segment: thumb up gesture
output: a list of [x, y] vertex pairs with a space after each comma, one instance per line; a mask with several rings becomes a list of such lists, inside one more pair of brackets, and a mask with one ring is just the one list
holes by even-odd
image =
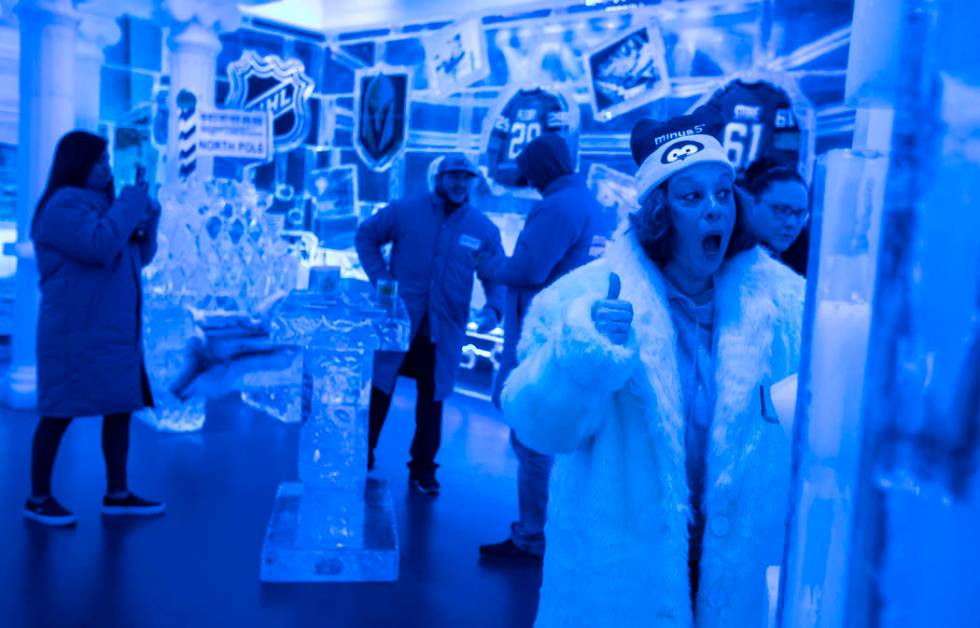
[[591, 311], [592, 319], [597, 330], [614, 344], [619, 345], [625, 345], [628, 339], [634, 315], [632, 303], [619, 299], [621, 288], [621, 279], [616, 273], [610, 273], [609, 288], [606, 298], [595, 302]]

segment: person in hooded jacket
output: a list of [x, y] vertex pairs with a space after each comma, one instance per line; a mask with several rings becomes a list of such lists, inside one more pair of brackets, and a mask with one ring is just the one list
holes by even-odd
[[[493, 402], [500, 409], [500, 393], [507, 378], [517, 364], [517, 347], [523, 319], [535, 295], [561, 277], [600, 255], [614, 226], [603, 224], [603, 209], [576, 170], [568, 143], [557, 133], [545, 133], [528, 144], [516, 159], [522, 178], [540, 192], [543, 198], [532, 207], [510, 257], [498, 257], [487, 260], [482, 270], [489, 278], [508, 287], [504, 324], [504, 344], [493, 392]], [[553, 458], [525, 446], [511, 429], [510, 439], [518, 461], [518, 494], [519, 520], [511, 524], [511, 536], [503, 542], [480, 546], [480, 556], [486, 559], [540, 563], [545, 549], [544, 528], [548, 497], [548, 484]]]
[[33, 438], [31, 472], [32, 493], [25, 506], [24, 517], [50, 525], [72, 525], [77, 518], [51, 495], [51, 476], [62, 437], [75, 416], [103, 415], [102, 444], [108, 484], [101, 511], [107, 515], [150, 515], [163, 513], [164, 504], [139, 497], [128, 490], [127, 473], [131, 412], [153, 405], [142, 349], [142, 267], [150, 263], [156, 251], [160, 208], [143, 186], [126, 186], [117, 198], [104, 138], [82, 131], [73, 131], [60, 138], [47, 185], [35, 211], [31, 230], [39, 274], [41, 298], [37, 332], [38, 413], [42, 416]]
[[[481, 276], [487, 303], [479, 315], [479, 328], [486, 331], [498, 325], [502, 312], [503, 290], [477, 269], [483, 259], [503, 254], [499, 229], [468, 201], [478, 170], [462, 153], [444, 156], [437, 170], [435, 191], [396, 200], [363, 222], [357, 230], [355, 244], [359, 259], [372, 283], [395, 280], [411, 319], [412, 339], [409, 352], [376, 352], [375, 357], [369, 416], [369, 469], [374, 467], [374, 451], [379, 440], [399, 373], [414, 378], [417, 385], [416, 428], [410, 451], [410, 482], [414, 488], [431, 495], [439, 493], [435, 460], [441, 441], [443, 402], [453, 391], [470, 312], [475, 272]], [[391, 243], [390, 262], [385, 259], [381, 248]]]
[[768, 386], [798, 371], [804, 295], [804, 280], [753, 242], [734, 190], [735, 172], [713, 130], [724, 126], [717, 114], [704, 109], [664, 122], [638, 121], [630, 144], [639, 169], [635, 177], [640, 208], [614, 237], [603, 257], [568, 274], [536, 296], [526, 317], [519, 347], [519, 363], [502, 390], [503, 415], [527, 447], [556, 456], [552, 476], [537, 627], [720, 628], [759, 626], [766, 622], [766, 570], [781, 561], [789, 488], [791, 443], [766, 399]]

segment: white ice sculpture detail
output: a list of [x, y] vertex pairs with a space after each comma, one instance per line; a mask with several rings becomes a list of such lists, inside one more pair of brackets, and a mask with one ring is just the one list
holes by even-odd
[[282, 217], [268, 213], [273, 197], [247, 182], [218, 179], [164, 187], [159, 195], [162, 209], [157, 256], [145, 271], [144, 292], [144, 315], [146, 359], [157, 408], [143, 417], [159, 429], [167, 431], [187, 431], [199, 429], [204, 419], [202, 398], [180, 402], [168, 389], [186, 363], [185, 348], [196, 332], [192, 311], [204, 312], [227, 311], [255, 317], [263, 304], [292, 290], [296, 284], [299, 260], [295, 250], [281, 238]]

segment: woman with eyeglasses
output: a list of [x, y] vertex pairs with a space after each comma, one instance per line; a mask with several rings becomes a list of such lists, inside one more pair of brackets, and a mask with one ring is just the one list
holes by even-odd
[[805, 181], [795, 169], [771, 160], [759, 160], [747, 170], [743, 187], [750, 197], [746, 204], [749, 223], [754, 234], [770, 251], [774, 257], [805, 277], [809, 243], [809, 192]]

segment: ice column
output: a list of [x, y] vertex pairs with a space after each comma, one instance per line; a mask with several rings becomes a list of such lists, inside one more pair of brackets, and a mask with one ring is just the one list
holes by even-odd
[[819, 263], [810, 264], [806, 345], [800, 377], [795, 437], [796, 473], [794, 490], [795, 510], [789, 531], [790, 549], [785, 568], [785, 601], [792, 626], [839, 626], [843, 618], [843, 583], [847, 565], [859, 442], [858, 438], [875, 274], [887, 161], [879, 154], [836, 149], [819, 161], [813, 222], [812, 255]]
[[[236, 29], [240, 23], [241, 17], [236, 0], [159, 0], [163, 11], [172, 20], [168, 47], [170, 51], [169, 64], [171, 75], [171, 88], [169, 98], [169, 112], [178, 112], [176, 99], [181, 90], [188, 90], [196, 96], [198, 109], [212, 107], [214, 103], [216, 60], [221, 47], [217, 32]], [[178, 153], [178, 115], [172, 113], [169, 125], [167, 156], [166, 180], [171, 183], [178, 179], [179, 158]], [[197, 157], [197, 176], [206, 181], [211, 176], [213, 164], [212, 158]]]
[[12, 357], [8, 381], [7, 402], [14, 408], [33, 408], [36, 403], [36, 329], [39, 299], [37, 270], [30, 239], [30, 227], [35, 205], [44, 187], [57, 141], [61, 136], [75, 126], [75, 72], [74, 59], [79, 16], [70, 0], [21, 0], [16, 7], [20, 31], [19, 109], [20, 115], [18, 142], [18, 188], [17, 211], [18, 240], [15, 248], [18, 259], [15, 283], [15, 304], [12, 338]]
[[121, 30], [114, 16], [113, 2], [104, 0], [82, 3], [81, 21], [79, 26], [78, 49], [75, 59], [76, 69], [76, 76], [84, 77], [84, 81], [77, 91], [76, 112], [77, 127], [97, 133], [100, 120], [101, 82], [101, 69], [105, 59], [104, 48], [116, 44], [121, 36]]

